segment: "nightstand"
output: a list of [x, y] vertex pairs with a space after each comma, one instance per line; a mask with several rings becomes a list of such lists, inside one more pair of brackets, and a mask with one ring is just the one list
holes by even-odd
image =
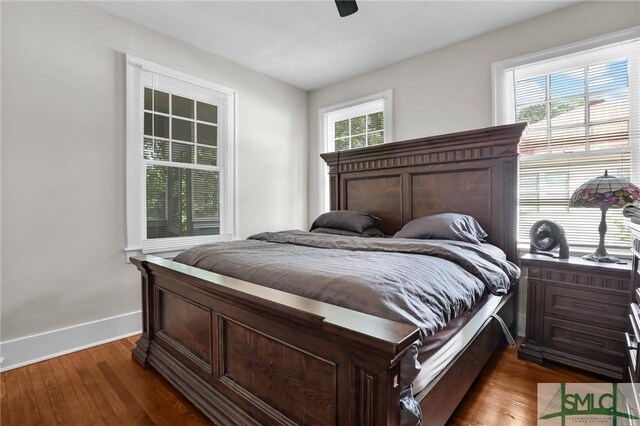
[[547, 256], [528, 254], [521, 257], [521, 265], [527, 277], [527, 306], [525, 339], [519, 350], [519, 358], [539, 363], [549, 360], [580, 368], [619, 380], [625, 375], [626, 340], [625, 336], [628, 326], [628, 303], [631, 274], [631, 264], [609, 264], [590, 262], [573, 256], [568, 259], [555, 259]]

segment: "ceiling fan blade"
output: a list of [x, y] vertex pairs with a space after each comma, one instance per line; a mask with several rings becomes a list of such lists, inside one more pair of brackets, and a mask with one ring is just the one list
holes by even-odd
[[350, 15], [358, 11], [358, 7], [355, 0], [335, 0], [335, 2], [341, 17], [345, 17]]

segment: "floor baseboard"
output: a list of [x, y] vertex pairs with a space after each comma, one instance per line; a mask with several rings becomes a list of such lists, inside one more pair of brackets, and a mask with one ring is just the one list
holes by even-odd
[[[72, 326], [21, 338], [0, 342], [0, 372], [6, 371], [84, 349], [141, 333], [141, 310], [130, 313]], [[519, 312], [518, 317], [517, 336], [524, 336], [526, 316]]]
[[142, 322], [141, 310], [129, 313], [63, 328], [7, 341], [0, 342], [0, 372], [6, 371], [59, 356], [141, 333], [141, 326]]

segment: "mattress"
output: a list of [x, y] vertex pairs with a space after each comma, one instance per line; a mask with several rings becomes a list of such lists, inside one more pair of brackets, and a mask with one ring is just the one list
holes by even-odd
[[503, 297], [489, 294], [473, 309], [458, 317], [442, 330], [426, 340], [424, 345], [420, 349], [418, 359], [421, 366], [420, 372], [413, 383], [413, 392], [415, 396], [427, 387], [449, 364], [472, 340], [496, 311]]

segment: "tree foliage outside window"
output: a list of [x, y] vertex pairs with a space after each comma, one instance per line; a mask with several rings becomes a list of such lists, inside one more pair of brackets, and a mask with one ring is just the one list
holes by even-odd
[[[547, 110], [547, 104], [536, 104], [527, 106], [519, 110], [516, 118], [517, 122], [526, 122], [531, 124], [546, 120]], [[550, 109], [550, 118], [552, 119], [562, 114], [573, 110], [584, 105], [584, 99], [573, 99], [575, 100], [563, 101], [551, 104]]]
[[353, 117], [334, 122], [334, 145], [336, 151], [351, 149], [380, 144], [384, 142], [384, 111], [380, 111], [372, 113]]
[[[217, 235], [220, 231], [220, 177], [217, 169], [217, 106], [149, 88], [144, 88], [144, 125], [143, 158], [150, 161], [146, 166], [146, 195], [147, 239], [204, 235]], [[177, 163], [188, 165], [209, 166], [211, 170], [189, 167], [176, 167]]]

